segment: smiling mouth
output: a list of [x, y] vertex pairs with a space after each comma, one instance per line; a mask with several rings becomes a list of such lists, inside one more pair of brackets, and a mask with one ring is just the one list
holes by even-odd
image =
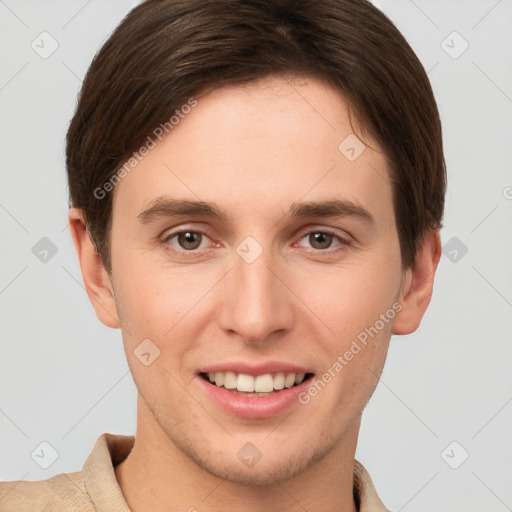
[[227, 371], [225, 372], [201, 372], [199, 376], [212, 385], [218, 387], [237, 395], [257, 397], [272, 395], [299, 385], [304, 382], [313, 378], [314, 373], [305, 373], [297, 374], [292, 372], [286, 373], [283, 372], [271, 373], [255, 376], [241, 373]]

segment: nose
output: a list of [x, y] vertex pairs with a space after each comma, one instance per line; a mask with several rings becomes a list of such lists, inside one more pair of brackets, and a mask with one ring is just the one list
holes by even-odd
[[220, 300], [220, 309], [218, 319], [221, 327], [224, 331], [238, 334], [241, 339], [248, 343], [257, 344], [268, 342], [272, 335], [280, 331], [280, 335], [291, 329], [295, 321], [296, 307], [294, 303], [294, 296], [287, 285], [287, 273], [284, 267], [270, 251], [264, 251], [253, 261], [247, 260], [235, 252], [233, 256], [234, 268], [225, 277]]

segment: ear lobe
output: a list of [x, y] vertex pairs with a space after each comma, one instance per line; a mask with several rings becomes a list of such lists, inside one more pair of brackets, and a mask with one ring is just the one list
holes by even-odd
[[109, 276], [106, 270], [87, 229], [82, 209], [71, 207], [68, 216], [70, 226], [70, 230], [75, 248], [77, 252], [85, 287], [90, 300], [100, 321], [105, 325], [112, 328], [119, 328], [120, 324], [111, 281]]
[[441, 255], [441, 247], [440, 234], [438, 229], [428, 232], [421, 247], [418, 250], [414, 266], [407, 270], [400, 296], [398, 300], [402, 305], [402, 309], [395, 317], [392, 333], [399, 335], [409, 334], [413, 332], [418, 328], [431, 299], [435, 274]]

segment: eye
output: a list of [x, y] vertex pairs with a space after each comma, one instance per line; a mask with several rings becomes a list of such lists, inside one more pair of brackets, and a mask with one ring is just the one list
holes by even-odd
[[327, 230], [316, 230], [314, 231], [310, 231], [302, 236], [301, 239], [307, 238], [308, 242], [312, 245], [312, 247], [315, 251], [319, 251], [328, 252], [325, 250], [332, 248], [332, 243], [337, 240], [339, 243], [333, 246], [339, 248], [334, 251], [343, 249], [344, 246], [350, 245], [350, 241], [331, 231]]
[[[208, 246], [203, 245], [204, 240], [209, 238], [203, 231], [186, 229], [171, 233], [164, 237], [162, 242], [167, 250], [172, 250], [181, 253], [196, 253]], [[300, 240], [307, 239], [311, 246], [312, 252], [335, 252], [339, 250], [343, 250], [345, 246], [349, 246], [351, 241], [329, 230], [319, 229], [303, 233]], [[339, 243], [333, 245], [334, 241]]]
[[175, 248], [177, 246], [171, 243], [172, 239], [176, 238], [177, 244], [178, 249], [182, 249], [189, 252], [193, 251], [200, 248], [203, 237], [207, 238], [206, 234], [201, 231], [193, 230], [183, 230], [170, 234], [164, 238], [163, 243], [167, 245], [168, 244], [174, 245]]

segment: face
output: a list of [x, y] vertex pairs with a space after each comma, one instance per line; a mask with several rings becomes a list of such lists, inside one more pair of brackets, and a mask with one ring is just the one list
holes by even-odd
[[[282, 481], [299, 474], [348, 443], [354, 448], [360, 415], [376, 385], [385, 360], [403, 277], [388, 168], [384, 154], [374, 141], [343, 140], [355, 132], [349, 121], [347, 104], [337, 91], [314, 79], [291, 82], [274, 78], [247, 86], [221, 88], [198, 99], [198, 103], [115, 188], [111, 245], [112, 283], [128, 361], [139, 392], [139, 429], [156, 430], [204, 470], [229, 481], [258, 484]], [[267, 393], [273, 386], [277, 390], [265, 396], [236, 394], [235, 390], [251, 390]], [[182, 201], [208, 203], [209, 208], [193, 208]]]

